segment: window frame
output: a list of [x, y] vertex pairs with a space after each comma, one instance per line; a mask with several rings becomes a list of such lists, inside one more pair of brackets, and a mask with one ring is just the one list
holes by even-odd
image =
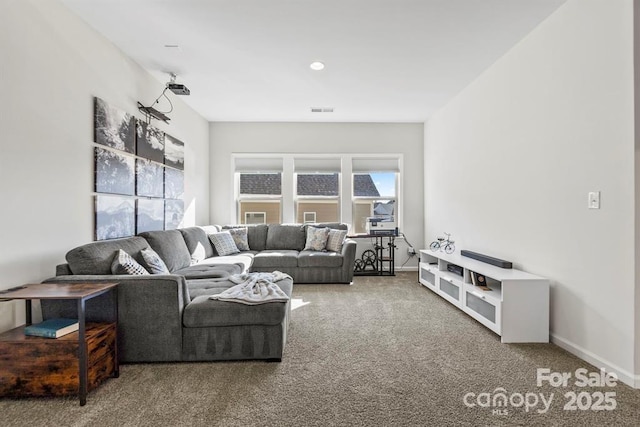
[[[283, 172], [262, 172], [258, 171], [254, 172], [245, 172], [234, 172], [236, 187], [236, 194], [235, 199], [236, 211], [235, 216], [237, 224], [246, 224], [246, 216], [247, 212], [242, 213], [242, 203], [279, 203], [279, 209], [278, 221], [282, 223], [283, 207], [282, 182], [283, 176]], [[241, 194], [241, 175], [243, 174], [272, 174], [280, 176], [280, 194]], [[267, 212], [265, 211], [265, 223], [267, 223]], [[260, 213], [264, 211], [256, 211]]]
[[[402, 227], [404, 206], [403, 187], [404, 153], [308, 153], [304, 152], [290, 153], [251, 153], [231, 153], [231, 172], [234, 177], [232, 192], [228, 196], [236, 211], [230, 210], [231, 221], [240, 221], [241, 202], [255, 201], [260, 202], [275, 202], [279, 204], [281, 223], [298, 223], [299, 203], [318, 201], [337, 203], [337, 220], [350, 225], [352, 231], [357, 202], [376, 200], [395, 200], [394, 216], [398, 227]], [[337, 173], [339, 177], [338, 196], [317, 196], [297, 195], [297, 174], [329, 173]], [[374, 197], [362, 196], [355, 196], [353, 180], [354, 174], [393, 173], [395, 184], [395, 197], [382, 195]], [[281, 195], [240, 195], [240, 177], [241, 173], [279, 173], [281, 178]], [[251, 210], [263, 210], [259, 208]]]
[[[341, 222], [341, 193], [341, 172], [293, 172], [294, 192], [294, 217], [297, 223], [300, 216], [300, 204], [303, 203], [335, 203], [337, 206], [337, 217], [333, 220], [321, 221], [324, 222]], [[337, 175], [337, 195], [298, 195], [298, 179], [300, 175]], [[302, 217], [304, 224], [304, 211]], [[317, 212], [314, 213], [317, 220]]]
[[[351, 186], [352, 190], [352, 216], [351, 220], [354, 233], [365, 233], [367, 229], [359, 229], [358, 220], [361, 218], [356, 218], [357, 209], [354, 207], [357, 205], [370, 204], [370, 209], [369, 210], [370, 214], [368, 217], [374, 217], [374, 203], [377, 201], [394, 201], [394, 211], [393, 218], [397, 226], [400, 226], [399, 216], [400, 210], [400, 206], [398, 194], [399, 192], [399, 183], [401, 172], [381, 171], [359, 172], [352, 172]], [[388, 173], [394, 175], [394, 196], [381, 194], [378, 196], [355, 196], [355, 175], [370, 175], [375, 173]]]

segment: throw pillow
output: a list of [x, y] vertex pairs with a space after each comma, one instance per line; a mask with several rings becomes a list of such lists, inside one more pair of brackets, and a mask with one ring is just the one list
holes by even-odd
[[152, 248], [146, 248], [141, 250], [141, 254], [146, 265], [147, 265], [148, 271], [152, 274], [171, 274], [164, 262], [161, 258]]
[[223, 231], [209, 235], [210, 242], [211, 241], [219, 255], [222, 256], [240, 253], [229, 231]]
[[250, 249], [248, 241], [248, 230], [245, 226], [241, 228], [233, 228], [228, 230], [232, 237], [239, 251], [249, 251]]
[[120, 248], [115, 254], [112, 264], [111, 268], [112, 274], [120, 275], [124, 274], [133, 275], [149, 275], [149, 272], [126, 252]]
[[307, 229], [307, 233], [306, 244], [304, 250], [319, 251], [325, 250], [326, 244], [330, 229], [328, 228], [318, 228], [309, 226]]
[[328, 251], [338, 252], [342, 252], [343, 244], [347, 234], [347, 231], [345, 230], [330, 229], [327, 240], [326, 247]]

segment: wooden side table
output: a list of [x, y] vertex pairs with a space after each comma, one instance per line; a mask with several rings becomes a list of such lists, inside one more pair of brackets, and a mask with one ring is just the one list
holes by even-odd
[[[88, 389], [88, 377], [89, 373], [88, 352], [99, 358], [99, 349], [112, 345], [114, 350], [113, 370], [115, 378], [119, 376], [116, 333], [117, 327], [117, 283], [45, 283], [41, 284], [29, 284], [0, 292], [0, 299], [20, 299], [25, 300], [26, 308], [26, 324], [32, 324], [32, 309], [31, 302], [35, 299], [72, 299], [77, 301], [77, 306], [79, 329], [77, 333], [77, 346], [78, 376], [79, 380], [78, 391], [81, 406], [85, 405]], [[85, 315], [86, 301], [108, 292], [114, 292], [115, 299], [113, 323], [91, 324], [88, 335]], [[70, 335], [66, 340], [62, 337], [57, 339], [50, 339], [35, 337], [24, 337], [23, 327], [19, 327], [0, 335], [0, 342], [4, 341], [6, 345], [17, 345], [21, 345], [49, 346], [53, 353], [62, 346], [64, 342], [74, 338], [75, 333]], [[92, 383], [95, 378], [100, 372], [92, 373]], [[15, 357], [29, 357], [26, 355], [16, 354]], [[107, 369], [98, 367], [99, 371]], [[54, 395], [55, 390], [51, 390]]]

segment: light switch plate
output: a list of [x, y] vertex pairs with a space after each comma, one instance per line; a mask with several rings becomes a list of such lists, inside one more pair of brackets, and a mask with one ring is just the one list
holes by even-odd
[[591, 209], [600, 209], [600, 192], [598, 191], [596, 192], [589, 192], [588, 195], [588, 208]]

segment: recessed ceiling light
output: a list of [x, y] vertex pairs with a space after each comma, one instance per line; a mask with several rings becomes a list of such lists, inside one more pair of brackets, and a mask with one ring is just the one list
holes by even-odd
[[310, 68], [313, 70], [318, 71], [323, 70], [325, 66], [324, 63], [317, 61], [310, 63]]

